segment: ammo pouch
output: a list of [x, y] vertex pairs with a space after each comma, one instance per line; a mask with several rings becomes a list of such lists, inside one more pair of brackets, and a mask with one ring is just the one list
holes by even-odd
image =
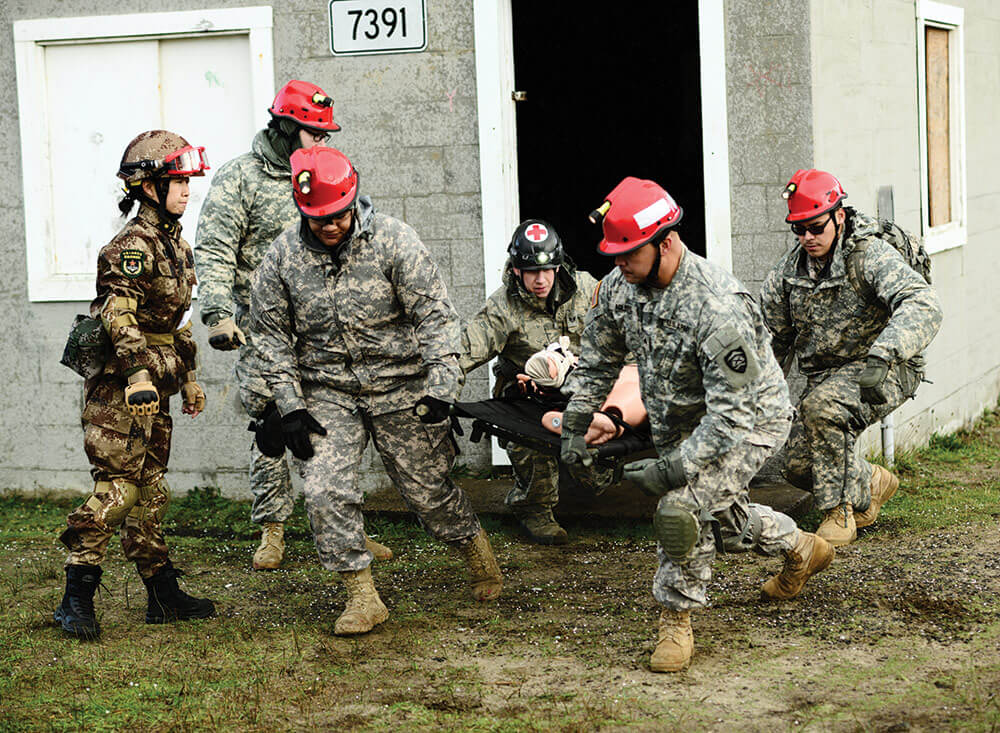
[[901, 389], [904, 398], [912, 398], [915, 394], [919, 385], [923, 380], [925, 372], [925, 360], [922, 354], [913, 357], [906, 361], [901, 363], [896, 366], [897, 374]]
[[102, 322], [87, 315], [79, 314], [75, 318], [68, 337], [60, 363], [68, 367], [87, 380], [101, 373], [111, 354], [110, 338], [104, 328]]

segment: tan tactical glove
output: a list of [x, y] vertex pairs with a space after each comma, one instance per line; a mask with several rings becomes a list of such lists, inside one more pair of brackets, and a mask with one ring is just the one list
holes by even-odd
[[186, 378], [180, 389], [183, 401], [182, 412], [195, 417], [203, 411], [206, 403], [206, 397], [204, 391], [195, 380], [195, 372], [189, 372], [186, 376]]
[[128, 377], [128, 384], [125, 389], [125, 401], [129, 414], [135, 416], [153, 415], [159, 411], [159, 397], [156, 388], [151, 381], [151, 377], [147, 369], [142, 369]]
[[246, 339], [242, 331], [236, 324], [232, 317], [226, 317], [209, 327], [209, 343], [212, 348], [224, 351], [235, 350], [246, 344]]

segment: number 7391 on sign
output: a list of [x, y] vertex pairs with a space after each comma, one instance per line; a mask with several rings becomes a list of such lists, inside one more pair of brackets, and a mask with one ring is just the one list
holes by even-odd
[[329, 0], [331, 51], [334, 55], [349, 55], [412, 52], [423, 51], [427, 46], [426, 27], [426, 6], [424, 0]]

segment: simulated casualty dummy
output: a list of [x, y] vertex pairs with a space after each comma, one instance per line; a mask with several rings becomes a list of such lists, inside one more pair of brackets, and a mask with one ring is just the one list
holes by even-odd
[[662, 496], [653, 519], [659, 548], [652, 593], [661, 606], [658, 641], [649, 663], [653, 672], [678, 671], [688, 664], [694, 649], [690, 610], [704, 606], [716, 551], [754, 552], [785, 557], [782, 571], [764, 583], [763, 594], [770, 599], [795, 598], [809, 577], [830, 565], [834, 550], [823, 539], [798, 529], [791, 517], [749, 501], [747, 484], [788, 433], [792, 412], [784, 377], [770, 350], [770, 337], [756, 302], [732, 275], [687, 249], [677, 230], [683, 212], [668, 193], [653, 181], [625, 178], [591, 217], [602, 222], [604, 237], [597, 249], [614, 258], [617, 268], [602, 280], [584, 330], [580, 360], [565, 389], [573, 393], [563, 417], [562, 458], [566, 463], [592, 461], [585, 438], [593, 413], [613, 385], [629, 351], [637, 358], [642, 398], [648, 414], [657, 457], [626, 465], [625, 476], [650, 494]]
[[294, 152], [291, 159], [295, 202], [301, 213], [300, 227], [287, 230], [271, 245], [255, 275], [251, 295], [251, 326], [258, 335], [263, 375], [277, 405], [279, 436], [301, 462], [306, 507], [322, 566], [339, 574], [348, 594], [346, 609], [334, 624], [335, 635], [362, 634], [388, 619], [388, 612], [374, 585], [370, 567], [373, 557], [364, 540], [362, 507], [364, 496], [356, 478], [370, 436], [390, 478], [429, 533], [460, 551], [470, 571], [472, 596], [481, 602], [498, 598], [503, 581], [489, 542], [466, 496], [449, 477], [456, 453], [447, 417], [462, 380], [457, 358], [459, 321], [436, 265], [413, 229], [399, 220], [376, 212], [370, 199], [359, 195], [358, 172], [342, 152], [320, 146]]
[[196, 281], [192, 251], [181, 235], [180, 219], [189, 201], [189, 176], [202, 176], [208, 167], [203, 148], [192, 147], [184, 138], [162, 129], [140, 133], [126, 147], [117, 176], [125, 182], [125, 196], [118, 207], [126, 217], [138, 200], [140, 210], [98, 254], [96, 296], [90, 306], [90, 316], [100, 323], [109, 343], [106, 359], [86, 381], [82, 419], [85, 449], [95, 484], [92, 495], [67, 517], [67, 527], [60, 538], [70, 551], [66, 563], [66, 591], [54, 617], [66, 632], [90, 639], [100, 634], [93, 601], [108, 543], [115, 531], [119, 531], [124, 555], [135, 564], [148, 593], [146, 623], [207, 617], [215, 613], [212, 601], [192, 597], [178, 587], [178, 571], [170, 562], [161, 524], [171, 493], [166, 481], [172, 429], [168, 398], [181, 392], [182, 412], [196, 418], [205, 407], [205, 394], [196, 381], [196, 346], [191, 335], [191, 293]]
[[[284, 230], [299, 223], [300, 215], [291, 195], [291, 153], [325, 143], [331, 134], [342, 129], [333, 119], [333, 99], [315, 84], [292, 79], [279, 90], [269, 110], [271, 122], [254, 136], [250, 151], [227, 162], [216, 172], [200, 213], [195, 248], [201, 319], [209, 328], [209, 345], [221, 351], [239, 350], [234, 370], [242, 406], [258, 426], [277, 419], [273, 398], [262, 376], [253, 332], [247, 326], [252, 276], [273, 240]], [[250, 441], [250, 486], [253, 497], [251, 520], [262, 526], [261, 541], [253, 557], [253, 569], [268, 570], [279, 568], [284, 554], [284, 526], [294, 507], [292, 485], [283, 445], [269, 455], [260, 450], [256, 441]], [[391, 559], [392, 553], [386, 547], [369, 540], [370, 548], [377, 559]]]
[[835, 545], [845, 545], [855, 540], [858, 528], [874, 524], [883, 505], [896, 493], [900, 481], [888, 470], [857, 456], [856, 439], [865, 428], [881, 420], [914, 394], [924, 375], [923, 352], [936, 334], [943, 318], [940, 303], [929, 283], [929, 259], [917, 239], [890, 222], [876, 220], [842, 204], [847, 195], [839, 181], [826, 171], [799, 169], [786, 186], [788, 221], [799, 242], [768, 275], [759, 297], [775, 355], [782, 364], [794, 355], [807, 382], [798, 404], [789, 442], [786, 476], [790, 483], [813, 493], [816, 507], [826, 514], [816, 533]]
[[[509, 387], [517, 385], [517, 375], [524, 372], [527, 363], [536, 353], [553, 343], [550, 358], [559, 362], [549, 380], [539, 379], [544, 386], [557, 389], [575, 362], [584, 322], [597, 282], [589, 273], [579, 271], [565, 253], [561, 239], [552, 225], [542, 220], [530, 219], [520, 224], [512, 234], [503, 275], [503, 286], [490, 295], [482, 309], [462, 328], [459, 364], [465, 374], [496, 358], [494, 395], [499, 396]], [[541, 544], [565, 544], [568, 540], [567, 532], [554, 520], [553, 511], [559, 499], [559, 464], [557, 459], [526, 447], [510, 443], [506, 448], [513, 469], [514, 485], [504, 500], [531, 539]]]

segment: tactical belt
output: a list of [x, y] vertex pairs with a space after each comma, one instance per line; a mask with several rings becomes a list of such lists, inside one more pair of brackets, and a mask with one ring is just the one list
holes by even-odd
[[175, 341], [175, 336], [187, 332], [191, 330], [190, 323], [182, 328], [176, 331], [168, 333], [158, 333], [142, 331], [146, 340], [147, 346], [154, 346], [173, 345]]

